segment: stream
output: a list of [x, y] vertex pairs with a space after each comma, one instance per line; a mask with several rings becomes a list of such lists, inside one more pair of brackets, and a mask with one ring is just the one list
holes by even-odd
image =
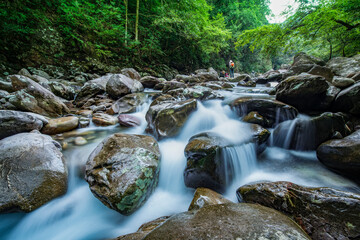
[[[99, 127], [92, 124], [88, 128], [78, 129], [76, 133], [94, 137], [85, 146], [76, 146], [71, 144], [63, 153], [69, 167], [69, 182], [67, 193], [63, 196], [53, 200], [31, 213], [12, 213], [0, 215], [0, 239], [9, 240], [65, 240], [94, 240], [114, 238], [125, 234], [134, 232], [144, 223], [162, 216], [167, 216], [187, 210], [193, 197], [194, 189], [187, 188], [184, 184], [183, 174], [186, 164], [184, 149], [190, 137], [200, 132], [209, 131], [215, 132], [235, 144], [243, 142], [251, 135], [248, 124], [239, 121], [239, 117], [225, 104], [240, 96], [253, 96], [272, 97], [265, 93], [267, 87], [257, 87], [248, 92], [249, 88], [236, 87], [233, 92], [224, 91], [225, 100], [212, 100], [205, 102], [198, 102], [198, 109], [190, 117], [177, 137], [158, 141], [162, 157], [159, 184], [155, 191], [142, 207], [130, 216], [123, 216], [117, 212], [106, 207], [92, 194], [87, 183], [83, 178], [85, 164], [90, 153], [103, 139], [112, 134], [118, 132], [133, 134], [145, 134], [146, 123], [145, 115], [150, 105], [150, 101], [139, 108], [137, 112], [132, 114], [142, 120], [141, 126], [133, 128], [124, 128], [119, 126]], [[229, 186], [224, 196], [237, 203], [236, 194], [236, 189], [242, 185], [252, 182], [263, 180], [276, 181], [290, 181], [297, 184], [318, 187], [323, 186], [360, 193], [359, 187], [351, 181], [326, 169], [317, 159], [315, 151], [296, 151], [283, 148], [273, 147], [270, 139], [269, 146], [261, 155], [257, 156], [254, 144], [250, 143], [232, 147], [228, 147], [220, 154], [228, 166], [232, 166], [232, 172], [225, 175], [234, 177], [227, 179]], [[291, 132], [291, 122], [289, 122], [289, 132]], [[305, 138], [298, 141], [307, 141]], [[303, 118], [308, 116], [299, 115]]]

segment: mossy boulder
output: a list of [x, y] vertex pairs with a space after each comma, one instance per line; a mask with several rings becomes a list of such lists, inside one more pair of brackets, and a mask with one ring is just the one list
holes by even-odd
[[197, 210], [185, 212], [174, 215], [152, 231], [143, 238], [147, 240], [156, 239], [186, 239], [190, 240], [205, 239], [271, 239], [275, 240], [286, 239], [294, 239], [301, 240], [310, 239], [300, 227], [290, 219], [284, 215], [272, 209], [258, 205], [241, 203], [242, 204], [230, 203], [225, 204], [212, 205], [201, 208]]
[[154, 190], [158, 183], [160, 167], [160, 153], [159, 146], [152, 136], [123, 134], [118, 133], [112, 135], [101, 142], [90, 155], [86, 164], [86, 172], [85, 177], [93, 194], [105, 205], [125, 215], [129, 215], [142, 206]]
[[66, 166], [63, 157], [60, 144], [56, 142], [49, 136], [40, 134], [41, 133], [21, 133], [5, 138], [0, 141], [0, 169], [2, 176], [0, 179], [0, 212], [9, 212], [18, 211], [29, 212], [38, 208], [51, 200], [64, 194], [67, 189], [67, 179], [68, 175]]
[[342, 139], [335, 139], [327, 141], [320, 145], [317, 150], [317, 156], [320, 161], [326, 166], [342, 174], [355, 178], [360, 182], [360, 130], [357, 131], [346, 137]]
[[230, 105], [231, 109], [235, 111], [240, 117], [243, 117], [251, 112], [256, 112], [263, 117], [264, 121], [262, 127], [274, 127], [279, 123], [288, 120], [293, 119], [297, 116], [298, 112], [295, 108], [279, 101], [267, 98], [240, 97], [231, 102]]
[[197, 103], [195, 99], [191, 99], [183, 101], [178, 101], [171, 97], [165, 95], [165, 97], [160, 97], [153, 101], [149, 109], [146, 114], [146, 120], [148, 124], [146, 131], [154, 135], [156, 139], [163, 139], [163, 138], [176, 136], [180, 131], [183, 125], [184, 125], [191, 113], [195, 111], [197, 107]]
[[282, 212], [290, 217], [300, 225], [309, 235], [313, 240], [336, 239], [357, 239], [360, 235], [360, 222], [359, 218], [360, 208], [360, 195], [324, 187], [318, 188], [303, 187], [289, 182], [265, 182], [261, 183], [251, 184], [240, 187], [237, 191], [239, 201], [244, 201], [250, 203], [257, 203], [277, 210]]

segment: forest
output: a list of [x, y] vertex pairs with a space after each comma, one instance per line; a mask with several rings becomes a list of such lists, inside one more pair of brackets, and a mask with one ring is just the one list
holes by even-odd
[[352, 56], [360, 51], [360, 7], [359, 0], [298, 0], [299, 8], [290, 7], [284, 13], [287, 20], [279, 24], [270, 24], [266, 18], [271, 15], [268, 0], [229, 1], [207, 0], [139, 0], [135, 1], [105, 0], [101, 1], [85, 0], [5, 0], [0, 2], [0, 21], [2, 25], [0, 32], [0, 42], [1, 50], [0, 61], [18, 68], [25, 65], [70, 63], [71, 61], [110, 64], [123, 67], [127, 66], [156, 68], [165, 65], [183, 72], [188, 72], [203, 67], [225, 68], [227, 63], [231, 58], [236, 64], [237, 71], [248, 72], [263, 72], [272, 68], [277, 68], [283, 63], [287, 63], [294, 54], [301, 51], [306, 51], [313, 55], [327, 60], [337, 56]]

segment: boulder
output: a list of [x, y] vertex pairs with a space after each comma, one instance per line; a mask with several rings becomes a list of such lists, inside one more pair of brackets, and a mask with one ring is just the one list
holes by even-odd
[[254, 87], [256, 86], [256, 82], [255, 82], [251, 80], [250, 80], [246, 82], [244, 81], [239, 81], [237, 85], [237, 86], [250, 87]]
[[9, 99], [10, 103], [17, 107], [19, 110], [28, 111], [51, 117], [58, 117], [64, 114], [69, 113], [69, 110], [65, 104], [56, 96], [51, 92], [32, 80], [24, 76], [20, 75], [11, 75], [10, 78], [12, 82], [13, 87], [18, 91]]
[[140, 126], [141, 124], [141, 120], [138, 118], [132, 115], [124, 114], [120, 114], [118, 117], [119, 124], [122, 126], [129, 127], [133, 127]]
[[37, 75], [46, 79], [50, 79], [51, 78], [49, 74], [42, 70], [31, 67], [28, 67], [28, 69], [32, 75]]
[[251, 184], [240, 187], [237, 191], [239, 201], [244, 201], [250, 203], [257, 203], [277, 210], [289, 216], [301, 226], [309, 235], [313, 240], [336, 239], [355, 239], [359, 237], [360, 233], [360, 223], [358, 215], [360, 211], [360, 195], [336, 190], [329, 188], [316, 188], [304, 187], [288, 182], [265, 182], [263, 183]]
[[249, 75], [245, 74], [241, 74], [239, 75], [234, 78], [230, 79], [231, 82], [238, 82], [243, 81], [248, 82], [246, 81], [251, 81], [251, 77]]
[[303, 64], [316, 64], [322, 66], [326, 65], [325, 64], [325, 62], [321, 59], [307, 54], [303, 52], [297, 53], [294, 57], [292, 66], [295, 66]]
[[177, 101], [170, 96], [166, 95], [155, 99], [150, 106], [146, 114], [146, 120], [148, 124], [146, 131], [152, 134], [155, 138], [159, 140], [168, 137], [172, 137], [177, 135], [180, 131], [182, 127], [185, 123], [191, 113], [195, 111], [197, 107], [197, 103], [195, 99], [191, 99], [183, 101]]
[[346, 77], [350, 74], [355, 73], [360, 71], [360, 59], [359, 54], [351, 58], [343, 57], [337, 57], [333, 58], [327, 62], [326, 66], [332, 70], [334, 74], [339, 76]]
[[104, 93], [105, 92], [105, 88], [100, 84], [91, 82], [87, 82], [81, 89], [79, 93], [76, 95], [75, 102], [78, 107], [82, 107], [85, 103], [96, 96]]
[[329, 96], [328, 91], [331, 86], [325, 79], [326, 78], [320, 76], [307, 74], [300, 74], [302, 75], [293, 76], [286, 79], [276, 86], [276, 99], [283, 102], [291, 105], [295, 107], [301, 111], [308, 111], [325, 110], [329, 109], [330, 105], [335, 97], [334, 95]]
[[13, 87], [11, 82], [4, 81], [0, 80], [0, 90], [3, 90], [11, 93], [12, 92], [16, 91]]
[[333, 113], [327, 112], [318, 116], [309, 118], [299, 118], [291, 121], [287, 121], [283, 122], [276, 126], [272, 134], [272, 142], [274, 146], [276, 146], [288, 149], [301, 150], [316, 150], [319, 145], [324, 142], [334, 137], [337, 132], [343, 136], [350, 134], [350, 130], [346, 123], [348, 119], [344, 114], [340, 113]]
[[48, 122], [48, 120], [42, 116], [34, 113], [6, 110], [0, 110], [0, 139], [19, 133], [25, 132], [29, 132], [33, 130], [41, 130]]
[[142, 84], [144, 88], [154, 88], [154, 86], [164, 81], [160, 78], [158, 78], [151, 76], [145, 76], [140, 79], [140, 83]]
[[353, 78], [348, 78], [335, 76], [332, 81], [332, 83], [335, 87], [342, 88], [340, 89], [346, 88], [354, 84], [355, 84], [355, 80], [351, 79]]
[[124, 68], [126, 69], [122, 69], [121, 72], [124, 75], [132, 79], [137, 80], [139, 81], [141, 78], [140, 74], [134, 69], [132, 68]]
[[231, 201], [225, 198], [220, 194], [210, 189], [204, 188], [197, 188], [194, 194], [194, 196], [188, 210], [190, 211], [193, 210], [197, 210], [203, 207], [205, 207], [211, 205], [222, 204], [227, 203], [231, 203]]
[[257, 112], [255, 111], [251, 111], [253, 112], [250, 112], [246, 115], [244, 116], [242, 120], [245, 122], [256, 124], [263, 126], [269, 126], [268, 120], [266, 119]]
[[265, 119], [263, 127], [274, 127], [279, 123], [287, 120], [294, 119], [298, 114], [297, 110], [293, 107], [279, 101], [274, 100], [267, 98], [240, 97], [231, 102], [230, 105], [231, 109], [235, 111], [240, 117], [242, 117], [250, 113], [255, 111]]
[[138, 92], [142, 92], [144, 88], [143, 87], [142, 85], [138, 80], [132, 79], [122, 74], [115, 74], [111, 76], [106, 85], [106, 91], [109, 95], [112, 98], [117, 99], [127, 94]]
[[360, 130], [357, 131], [346, 137], [342, 139], [335, 139], [327, 141], [320, 145], [317, 150], [317, 156], [320, 161], [326, 166], [342, 174], [355, 178], [359, 181], [360, 179]]
[[64, 84], [60, 82], [54, 81], [53, 82], [49, 82], [48, 87], [49, 85], [50, 89], [55, 95], [68, 100], [74, 100], [75, 95], [76, 93], [74, 88], [70, 86]]
[[104, 126], [114, 125], [118, 123], [118, 121], [117, 117], [113, 116], [103, 113], [94, 113], [92, 117], [92, 120], [95, 125]]
[[53, 135], [65, 132], [70, 131], [78, 127], [79, 123], [79, 121], [78, 117], [72, 116], [68, 116], [70, 117], [63, 117], [55, 119], [51, 119], [47, 122], [49, 123], [45, 125], [41, 132], [45, 134], [52, 135]]
[[175, 79], [177, 82], [188, 83], [198, 83], [201, 81], [198, 78], [193, 75], [185, 75], [180, 74], [176, 75]]
[[225, 204], [211, 205], [202, 208], [196, 211], [192, 211], [176, 214], [171, 217], [144, 237], [143, 239], [149, 240], [168, 239], [186, 239], [190, 240], [203, 239], [271, 239], [275, 240], [286, 239], [294, 239], [301, 240], [310, 239], [300, 227], [290, 219], [284, 215], [272, 209], [258, 205], [242, 203], [241, 204], [231, 203]]
[[199, 81], [200, 82], [218, 81], [219, 79], [218, 75], [216, 71], [212, 71], [214, 72], [204, 72], [196, 74], [195, 76]]
[[137, 108], [138, 108], [147, 101], [146, 95], [142, 93], [132, 93], [134, 94], [129, 94], [119, 99], [114, 103], [113, 103], [111, 107], [108, 111], [109, 114], [115, 114], [119, 113], [119, 114], [136, 112]]
[[165, 82], [162, 90], [163, 93], [167, 93], [168, 91], [180, 88], [185, 89], [183, 88], [187, 88], [186, 87], [185, 83], [180, 82], [172, 80], [173, 81], [169, 81]]
[[93, 194], [104, 204], [108, 207], [117, 211], [124, 215], [128, 215], [132, 213], [142, 206], [149, 197], [157, 185], [158, 181], [160, 166], [160, 152], [159, 147], [155, 139], [150, 136], [140, 135], [133, 135], [116, 133], [102, 141], [90, 155], [86, 164], [86, 172], [85, 177]]
[[324, 66], [315, 65], [306, 73], [313, 75], [318, 75], [324, 77], [328, 82], [332, 82], [334, 75], [331, 70], [331, 69]]
[[0, 212], [10, 212], [17, 211], [30, 212], [38, 208], [53, 199], [66, 193], [67, 187], [67, 168], [61, 152], [61, 146], [49, 136], [36, 133], [20, 133], [0, 140], [0, 170], [4, 176], [0, 180]]
[[292, 75], [297, 75], [303, 73], [305, 73], [311, 71], [311, 69], [312, 69], [317, 65], [311, 64], [298, 64], [300, 65], [295, 65], [290, 68], [290, 72], [291, 70], [294, 74]]
[[350, 113], [356, 115], [360, 115], [360, 103], [359, 105], [360, 99], [360, 82], [359, 82], [341, 91], [336, 97], [332, 107], [333, 107], [332, 110], [337, 111], [349, 112]]
[[27, 77], [30, 78], [32, 77], [32, 75], [26, 68], [22, 68], [18, 73], [18, 75], [22, 75]]

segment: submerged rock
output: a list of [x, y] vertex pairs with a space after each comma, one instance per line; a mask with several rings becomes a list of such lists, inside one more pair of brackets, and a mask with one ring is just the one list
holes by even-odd
[[163, 139], [163, 138], [176, 136], [180, 131], [182, 127], [185, 123], [191, 113], [195, 111], [197, 107], [197, 103], [195, 99], [191, 99], [183, 101], [177, 101], [170, 96], [166, 95], [160, 97], [153, 101], [146, 115], [146, 121], [149, 123], [146, 130], [154, 135], [156, 139]]
[[154, 239], [186, 239], [190, 240], [201, 239], [271, 239], [275, 240], [286, 239], [295, 239], [300, 240], [309, 238], [303, 230], [289, 218], [275, 210], [258, 205], [250, 204], [244, 204], [229, 203], [225, 204], [205, 206], [197, 211], [191, 211], [175, 214], [159, 226], [153, 230], [143, 238], [147, 240]]
[[359, 237], [360, 233], [360, 221], [358, 215], [360, 211], [360, 195], [336, 190], [329, 188], [314, 188], [304, 187], [288, 182], [267, 182], [263, 183], [251, 184], [240, 187], [237, 191], [239, 201], [244, 201], [250, 203], [257, 203], [280, 211], [289, 216], [301, 226], [309, 235], [313, 240], [336, 239], [355, 239]]
[[293, 107], [282, 102], [266, 98], [241, 97], [236, 99], [230, 103], [230, 107], [241, 117], [245, 116], [251, 112], [256, 112], [261, 115], [265, 119], [262, 126], [267, 127], [273, 127], [279, 123], [290, 119], [294, 119], [298, 114], [297, 110]]
[[0, 212], [22, 211], [27, 212], [33, 211], [51, 200], [66, 193], [67, 185], [67, 168], [61, 152], [61, 146], [49, 136], [36, 133], [20, 133], [4, 139], [0, 140], [0, 170], [3, 176], [0, 180]]
[[142, 206], [149, 197], [157, 185], [158, 181], [160, 166], [160, 152], [159, 147], [155, 139], [149, 136], [141, 135], [133, 135], [116, 133], [101, 142], [91, 154], [86, 164], [86, 179], [94, 195], [103, 203], [110, 208], [115, 210], [125, 215], [129, 215]]
[[342, 139], [336, 139], [330, 140], [321, 144], [317, 150], [317, 156], [320, 161], [326, 166], [332, 169], [345, 175], [347, 175], [360, 180], [360, 130], [359, 130], [346, 137]]
[[48, 122], [48, 120], [42, 116], [34, 113], [6, 110], [0, 110], [0, 139], [19, 133], [25, 132], [29, 132], [33, 130], [41, 130]]
[[194, 194], [194, 197], [189, 207], [189, 211], [193, 210], [197, 210], [203, 207], [205, 207], [211, 205], [222, 204], [227, 203], [231, 203], [231, 201], [225, 198], [220, 194], [210, 189], [204, 188], [197, 188]]

